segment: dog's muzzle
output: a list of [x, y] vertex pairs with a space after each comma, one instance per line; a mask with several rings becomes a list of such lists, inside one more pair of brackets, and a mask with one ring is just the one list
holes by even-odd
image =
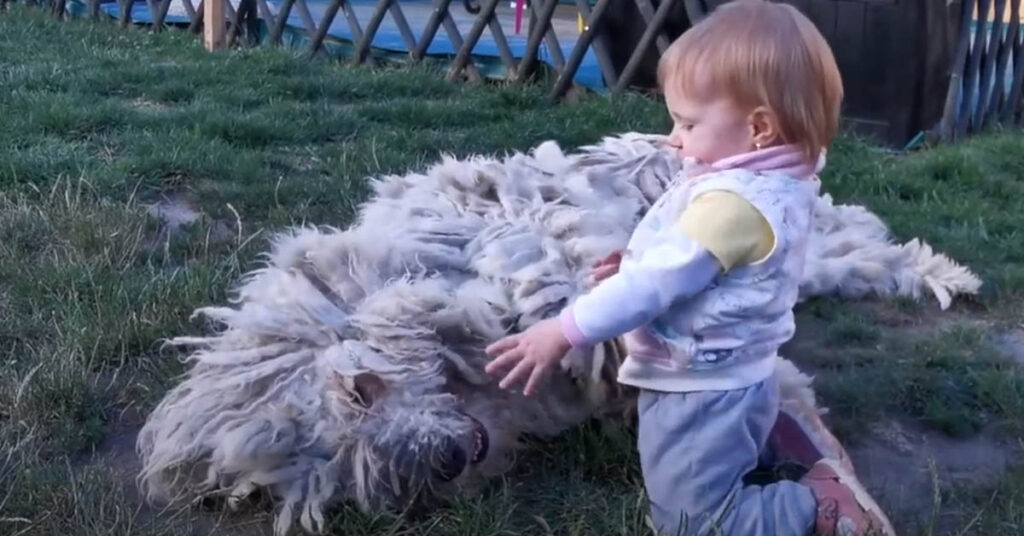
[[485, 426], [474, 417], [467, 415], [473, 421], [472, 438], [472, 454], [467, 456], [466, 449], [454, 439], [448, 440], [440, 464], [435, 470], [435, 477], [444, 482], [450, 482], [463, 473], [469, 464], [477, 464], [485, 459], [489, 450], [489, 437]]

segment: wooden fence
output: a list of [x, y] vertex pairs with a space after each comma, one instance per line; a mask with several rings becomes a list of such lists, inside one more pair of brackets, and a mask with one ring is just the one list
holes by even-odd
[[963, 0], [959, 34], [949, 81], [949, 89], [939, 130], [942, 141], [951, 142], [998, 124], [1019, 126], [1022, 122], [1022, 84], [1024, 77], [1021, 0]]
[[[335, 19], [343, 17], [353, 39], [349, 61], [358, 64], [374, 63], [373, 42], [386, 17], [390, 16], [404, 43], [408, 62], [416, 64], [428, 57], [427, 50], [435, 39], [446, 38], [455, 51], [448, 57], [447, 78], [481, 80], [474, 51], [486, 30], [490, 33], [501, 63], [501, 78], [516, 83], [536, 82], [542, 69], [549, 75], [551, 96], [561, 98], [574, 86], [574, 79], [585, 56], [591, 52], [599, 67], [603, 89], [618, 93], [628, 90], [638, 76], [651, 76], [651, 57], [656, 57], [681, 30], [677, 19], [697, 20], [705, 14], [704, 0], [574, 0], [582, 23], [574, 44], [564, 48], [552, 22], [559, 0], [532, 0], [524, 6], [528, 23], [525, 48], [515, 55], [498, 16], [498, 6], [511, 0], [480, 0], [479, 9], [468, 28], [456, 25], [453, 9], [464, 9], [464, 1], [433, 0], [431, 13], [421, 28], [413, 28], [399, 0], [378, 0], [369, 18], [361, 21], [349, 0], [330, 0], [318, 21], [306, 0], [282, 0], [276, 13], [267, 0], [196, 0], [145, 0], [150, 20], [145, 21], [155, 33], [165, 29], [169, 5], [178, 1], [188, 17], [187, 29], [195, 34], [203, 33], [206, 46], [211, 49], [263, 42], [273, 46], [280, 46], [291, 16], [297, 13], [309, 42], [304, 45], [310, 54], [321, 53]], [[46, 0], [58, 14], [64, 14], [68, 2], [83, 2], [90, 17], [100, 16], [100, 0]], [[117, 19], [122, 27], [141, 22], [133, 19], [134, 0], [118, 0]], [[622, 17], [624, 7], [637, 15], [643, 31], [624, 27]], [[541, 65], [538, 52], [543, 48], [550, 58]], [[629, 54], [623, 58], [622, 51], [612, 49], [621, 48], [628, 42]], [[208, 19], [225, 21], [221, 24], [205, 24]]]
[[[263, 44], [283, 47], [285, 34], [303, 33], [302, 39], [289, 38], [291, 45], [304, 47], [310, 55], [325, 53], [329, 35], [346, 26], [349, 37], [345, 45], [347, 61], [364, 65], [395, 57], [394, 49], [385, 54], [374, 41], [388, 17], [401, 45], [400, 59], [414, 64], [435, 56], [446, 65], [448, 79], [501, 78], [516, 83], [535, 83], [541, 78], [548, 80], [551, 97], [561, 98], [580, 83], [576, 79], [586, 55], [603, 89], [617, 94], [630, 89], [651, 89], [656, 60], [674, 38], [724, 0], [572, 0], [583, 24], [567, 41], [564, 31], [560, 36], [553, 22], [562, 0], [534, 0], [524, 5], [528, 26], [514, 51], [507, 34], [508, 4], [503, 26], [498, 7], [511, 0], [479, 0], [478, 10], [466, 17], [467, 0], [430, 0], [429, 16], [407, 17], [414, 3], [422, 8], [426, 1], [356, 0], [282, 0], [271, 5], [268, 0], [134, 0], [22, 0], [31, 3], [45, 2], [60, 16], [66, 16], [69, 3], [82, 8], [86, 16], [115, 18], [121, 25], [148, 24], [155, 33], [165, 29], [171, 3], [180, 14], [174, 24], [204, 35], [208, 48]], [[950, 142], [998, 124], [1019, 125], [1022, 121], [1022, 86], [1024, 66], [1020, 0], [774, 0], [789, 2], [808, 14], [833, 44], [848, 88], [846, 118], [883, 134], [876, 137], [900, 145], [918, 133], [932, 140]], [[496, 50], [487, 64], [475, 51], [486, 31]], [[428, 51], [437, 39], [448, 39], [450, 53], [437, 55]], [[150, 19], [138, 20], [134, 14], [141, 5]]]

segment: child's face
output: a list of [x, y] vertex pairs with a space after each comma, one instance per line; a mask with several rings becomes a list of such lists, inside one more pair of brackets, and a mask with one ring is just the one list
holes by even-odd
[[702, 163], [710, 164], [718, 160], [753, 150], [755, 146], [753, 137], [754, 133], [749, 114], [741, 111], [727, 98], [713, 98], [697, 99], [682, 94], [677, 90], [667, 89], [665, 95], [667, 108], [674, 122], [674, 127], [669, 137], [670, 144], [678, 149], [681, 156], [693, 158]]

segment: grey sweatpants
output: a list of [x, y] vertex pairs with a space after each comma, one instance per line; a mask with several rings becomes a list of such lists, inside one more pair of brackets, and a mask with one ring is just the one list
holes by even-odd
[[651, 518], [660, 536], [708, 534], [728, 536], [787, 535], [809, 535], [813, 529], [816, 513], [816, 503], [810, 489], [795, 482], [784, 481], [766, 486], [743, 486], [742, 478], [755, 467], [777, 415], [779, 404], [778, 386], [774, 378], [741, 390], [680, 393], [641, 391], [638, 400], [639, 419], [638, 444], [641, 467], [651, 508]]

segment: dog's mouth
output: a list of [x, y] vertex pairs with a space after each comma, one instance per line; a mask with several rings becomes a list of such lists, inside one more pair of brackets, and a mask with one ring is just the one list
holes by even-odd
[[475, 464], [479, 463], [485, 459], [489, 450], [489, 437], [486, 429], [480, 421], [469, 415], [474, 424], [473, 432], [474, 444], [474, 449], [470, 459], [471, 463]]

